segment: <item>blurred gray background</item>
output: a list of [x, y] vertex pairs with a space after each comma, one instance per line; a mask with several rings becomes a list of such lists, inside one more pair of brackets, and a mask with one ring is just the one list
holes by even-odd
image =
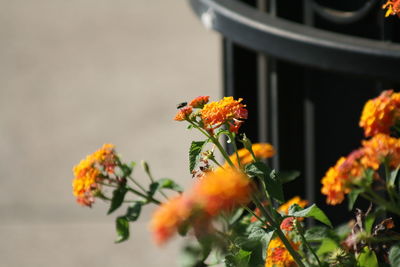
[[[204, 29], [184, 0], [12, 0], [0, 0], [0, 223], [0, 266], [75, 266], [178, 266], [177, 257], [181, 243], [178, 239], [161, 248], [154, 245], [148, 230], [148, 222], [151, 212], [147, 211], [139, 222], [131, 226], [131, 240], [122, 244], [115, 244], [114, 215], [106, 216], [106, 205], [98, 200], [92, 209], [77, 205], [71, 191], [72, 167], [88, 154], [93, 152], [105, 143], [114, 143], [125, 160], [148, 159], [156, 177], [173, 177], [187, 186], [192, 182], [188, 170], [187, 150], [193, 135], [180, 123], [172, 121], [177, 103], [201, 95], [210, 95], [215, 100], [220, 94], [219, 36]], [[144, 181], [144, 174], [139, 170], [135, 176]]]

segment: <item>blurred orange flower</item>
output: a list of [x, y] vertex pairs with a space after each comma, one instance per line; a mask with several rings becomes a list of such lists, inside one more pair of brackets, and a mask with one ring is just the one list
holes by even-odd
[[287, 215], [289, 211], [290, 206], [291, 206], [294, 204], [296, 204], [303, 208], [307, 205], [308, 205], [308, 201], [306, 200], [301, 199], [299, 196], [295, 196], [280, 206], [278, 209], [279, 212], [284, 214]]
[[192, 211], [193, 203], [190, 198], [183, 195], [180, 195], [176, 197], [171, 199], [167, 202], [162, 204], [155, 212], [153, 215], [150, 225], [153, 235], [155, 242], [160, 245], [164, 243], [169, 239], [176, 233], [178, 229], [190, 216]]
[[[252, 145], [252, 149], [254, 154], [257, 159], [264, 159], [269, 158], [275, 155], [275, 151], [273, 146], [267, 143], [257, 143]], [[240, 161], [242, 165], [246, 165], [252, 162], [253, 162], [253, 158], [251, 154], [246, 148], [238, 149], [238, 153]], [[230, 156], [231, 161], [238, 167], [238, 162], [237, 158], [236, 153], [235, 153]]]
[[194, 108], [203, 108], [205, 104], [207, 104], [209, 101], [209, 96], [200, 96], [198, 97], [197, 97], [190, 102], [189, 105], [190, 106]]
[[387, 162], [391, 168], [397, 168], [400, 164], [400, 139], [394, 138], [384, 134], [376, 134], [372, 139], [368, 140], [362, 142], [364, 149], [364, 156], [361, 160], [362, 164], [367, 167], [378, 170], [382, 162]]
[[230, 211], [234, 208], [242, 204], [246, 204], [250, 201], [251, 187], [251, 181], [244, 173], [232, 168], [226, 168], [224, 169], [220, 168], [215, 171], [207, 173], [196, 185], [193, 192], [195, 201], [198, 202], [204, 211], [211, 216], [217, 215], [223, 211]]

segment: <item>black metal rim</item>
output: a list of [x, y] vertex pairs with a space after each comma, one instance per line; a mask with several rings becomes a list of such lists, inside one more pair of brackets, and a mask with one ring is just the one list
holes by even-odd
[[207, 25], [235, 43], [280, 59], [286, 60], [305, 65], [342, 72], [364, 75], [396, 81], [400, 81], [400, 45], [392, 43], [350, 36], [321, 30], [275, 17], [234, 0], [189, 0], [193, 10]]

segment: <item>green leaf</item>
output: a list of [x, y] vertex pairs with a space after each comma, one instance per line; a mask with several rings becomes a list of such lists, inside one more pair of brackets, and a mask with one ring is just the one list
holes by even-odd
[[330, 253], [335, 250], [335, 249], [339, 247], [338, 245], [333, 239], [329, 238], [325, 238], [322, 242], [319, 248], [316, 253], [317, 253], [318, 256], [322, 256], [323, 254]]
[[394, 187], [396, 180], [398, 176], [398, 174], [400, 167], [397, 167], [397, 168], [390, 172], [388, 183], [388, 185]]
[[[374, 252], [369, 249], [368, 247], [364, 247], [363, 251], [362, 252], [359, 256], [357, 260], [358, 264], [356, 265], [359, 267], [379, 267], [378, 261], [376, 256]], [[396, 266], [398, 265], [394, 265], [392, 266]]]
[[113, 196], [112, 198], [110, 207], [107, 214], [110, 214], [121, 206], [124, 200], [125, 194], [127, 193], [127, 189], [125, 186], [121, 186], [113, 191]]
[[189, 169], [191, 174], [193, 170], [194, 170], [198, 163], [201, 155], [201, 152], [204, 146], [207, 142], [207, 140], [205, 141], [193, 141], [191, 144], [189, 152]]
[[245, 170], [245, 172], [249, 175], [254, 177], [255, 176], [260, 178], [263, 179], [264, 183], [265, 183], [266, 189], [269, 195], [280, 202], [284, 202], [284, 196], [283, 191], [282, 184], [280, 181], [279, 176], [275, 171], [270, 169], [267, 165], [262, 162], [257, 162], [246, 165]]
[[293, 181], [299, 177], [301, 173], [299, 171], [295, 171], [291, 170], [293, 171], [279, 171], [279, 177], [282, 184], [284, 184]]
[[126, 217], [125, 216], [121, 216], [116, 218], [116, 230], [118, 238], [117, 237], [116, 243], [120, 243], [128, 239], [129, 237], [129, 223]]
[[332, 229], [332, 225], [330, 221], [323, 211], [320, 209], [314, 204], [309, 207], [305, 209], [291, 213], [291, 209], [289, 209], [289, 216], [298, 217], [311, 217], [331, 227]]
[[236, 221], [240, 219], [244, 211], [244, 208], [238, 208], [232, 215], [229, 219], [229, 224], [231, 225], [235, 223]]
[[400, 266], [400, 243], [396, 244], [397, 245], [392, 246], [389, 252], [389, 261], [392, 266]]
[[251, 257], [252, 252], [243, 250], [240, 249], [237, 253], [233, 255], [234, 254], [227, 255], [225, 258], [225, 265], [228, 267], [249, 267], [250, 255]]
[[264, 178], [264, 177], [269, 175], [271, 173], [271, 169], [265, 164], [262, 162], [256, 162], [246, 165], [245, 170], [245, 171], [249, 176], [256, 177]]
[[362, 189], [355, 189], [351, 191], [348, 195], [348, 209], [351, 210], [352, 210], [355, 203], [359, 195], [365, 191]]
[[373, 214], [369, 214], [365, 219], [364, 226], [365, 224], [365, 231], [369, 234], [371, 234], [373, 225], [375, 221], [375, 214], [371, 213]]
[[134, 168], [126, 164], [121, 164], [120, 167], [122, 171], [123, 175], [123, 177], [127, 177], [132, 173], [133, 169]]
[[239, 238], [235, 240], [236, 245], [242, 249], [245, 250], [250, 251], [254, 251], [258, 249], [256, 248], [261, 249], [260, 254], [263, 260], [265, 261], [267, 248], [275, 232], [274, 230], [267, 230], [263, 228], [258, 227], [254, 227], [247, 238]]
[[129, 206], [125, 215], [125, 217], [129, 222], [133, 222], [137, 220], [139, 218], [141, 211], [141, 207], [142, 209], [143, 202], [140, 201], [136, 201], [135, 203], [130, 206]]
[[163, 189], [168, 189], [181, 193], [183, 192], [183, 188], [178, 184], [171, 179], [167, 178], [162, 178], [150, 184], [148, 193], [149, 193], [150, 196], [153, 196], [158, 190]]

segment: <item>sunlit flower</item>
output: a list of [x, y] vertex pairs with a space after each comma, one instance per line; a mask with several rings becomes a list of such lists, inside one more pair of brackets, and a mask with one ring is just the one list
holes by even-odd
[[[267, 251], [267, 257], [265, 265], [267, 267], [293, 267], [297, 266], [296, 262], [295, 261], [283, 243], [280, 238], [277, 237], [270, 241]], [[299, 249], [299, 243], [296, 243], [290, 240], [289, 241], [294, 249], [297, 250]]]
[[174, 120], [179, 121], [183, 121], [187, 119], [191, 114], [193, 112], [193, 108], [190, 106], [186, 106], [182, 108], [181, 108], [176, 115], [175, 114]]
[[301, 199], [299, 196], [295, 196], [283, 204], [278, 208], [278, 211], [283, 214], [286, 215], [289, 213], [289, 209], [292, 205], [296, 204], [303, 208], [307, 205], [308, 205], [308, 201], [306, 200]]
[[207, 173], [196, 185], [194, 189], [194, 198], [196, 202], [198, 202], [204, 211], [211, 216], [214, 216], [223, 211], [230, 211], [234, 208], [242, 204], [246, 204], [250, 201], [251, 187], [251, 181], [245, 174], [237, 170], [230, 168], [226, 168], [224, 169], [220, 168], [212, 172]]
[[163, 244], [175, 234], [180, 226], [182, 226], [190, 216], [192, 211], [193, 203], [189, 197], [188, 199], [185, 195], [181, 195], [171, 199], [167, 202], [162, 204], [154, 213], [150, 225], [154, 239], [157, 244]]
[[364, 150], [361, 148], [351, 153], [347, 158], [343, 157], [339, 159], [334, 167], [329, 168], [325, 175], [320, 182], [324, 185], [321, 190], [322, 194], [327, 196], [326, 202], [331, 205], [340, 204], [344, 199], [344, 195], [349, 193], [351, 190], [350, 184], [362, 176], [365, 170], [365, 166], [361, 163], [363, 159], [364, 155]]
[[[257, 159], [265, 159], [274, 156], [275, 152], [274, 147], [271, 145], [267, 143], [257, 143], [252, 145], [252, 149], [254, 154]], [[238, 150], [238, 154], [240, 161], [242, 165], [246, 165], [252, 162], [253, 162], [253, 158], [251, 154], [246, 148], [243, 148]], [[238, 162], [237, 158], [236, 153], [235, 153], [230, 156], [230, 160], [237, 166], [238, 166]]]
[[375, 98], [368, 101], [365, 105], [362, 112], [361, 118], [359, 123], [360, 127], [364, 128], [364, 132], [366, 137], [372, 136], [379, 133], [390, 134], [390, 129], [396, 122], [400, 117], [400, 93], [393, 93], [393, 90], [382, 91], [381, 95]]
[[98, 150], [93, 154], [89, 155], [77, 165], [73, 168], [74, 178], [72, 183], [74, 196], [77, 198], [77, 202], [81, 204], [81, 205], [90, 206], [94, 203], [95, 194], [101, 190], [101, 185], [99, 184], [103, 179], [100, 168], [104, 169], [107, 173], [113, 173], [116, 165], [115, 160], [116, 156], [114, 150], [114, 146], [110, 144], [105, 144], [102, 148]]
[[384, 162], [387, 162], [391, 168], [397, 168], [400, 164], [400, 139], [394, 138], [384, 134], [378, 134], [369, 140], [363, 141], [364, 152], [365, 156], [361, 160], [362, 164], [367, 167], [378, 170], [380, 165]]
[[198, 97], [197, 97], [190, 102], [189, 105], [190, 106], [194, 108], [203, 108], [205, 104], [207, 104], [209, 101], [209, 96], [200, 96]]
[[237, 132], [241, 124], [240, 121], [243, 119], [247, 119], [248, 113], [247, 108], [246, 110], [245, 105], [241, 104], [242, 99], [234, 100], [233, 97], [224, 97], [223, 99], [217, 102], [211, 102], [205, 105], [201, 111], [201, 117], [205, 128], [210, 131], [220, 126], [225, 123], [229, 124], [232, 131]]
[[385, 16], [386, 17], [390, 16], [391, 15], [396, 15], [400, 17], [400, 0], [388, 0], [382, 7], [383, 9], [387, 9]]

